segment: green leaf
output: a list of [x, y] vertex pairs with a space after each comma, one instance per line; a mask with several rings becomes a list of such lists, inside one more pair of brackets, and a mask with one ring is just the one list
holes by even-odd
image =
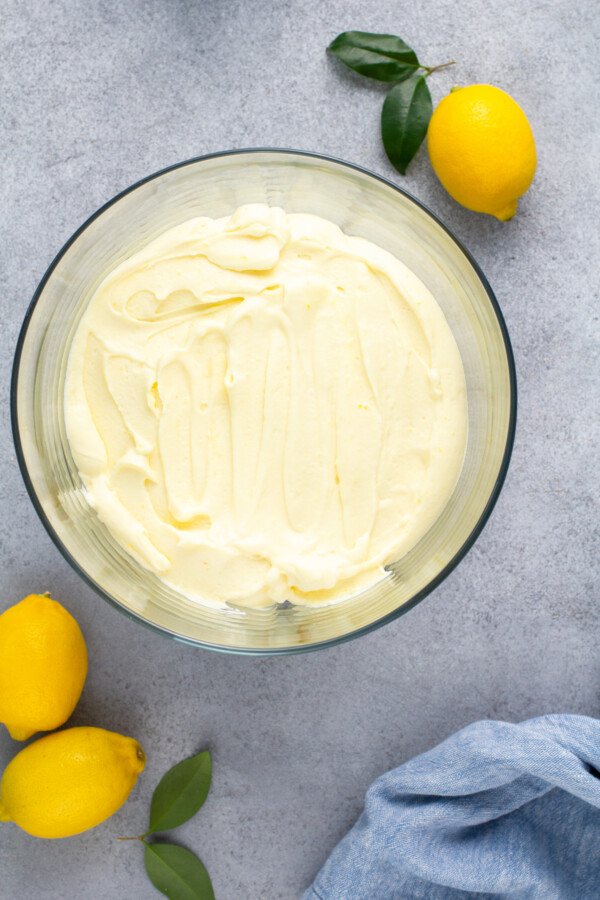
[[419, 148], [426, 134], [433, 108], [429, 89], [424, 76], [415, 76], [393, 87], [388, 93], [384, 101], [381, 118], [381, 131], [384, 147], [390, 161], [401, 174], [405, 174], [407, 167]]
[[204, 751], [177, 764], [164, 775], [154, 792], [151, 803], [149, 832], [170, 830], [184, 823], [197, 813], [205, 801], [209, 791], [211, 782], [211, 752]]
[[339, 34], [330, 45], [328, 49], [347, 66], [362, 75], [385, 82], [399, 82], [411, 76], [420, 66], [415, 52], [401, 38], [391, 35], [352, 31]]
[[214, 893], [210, 877], [204, 865], [193, 853], [182, 847], [172, 844], [154, 843], [145, 845], [144, 860], [147, 874], [154, 886], [171, 900], [214, 900]]

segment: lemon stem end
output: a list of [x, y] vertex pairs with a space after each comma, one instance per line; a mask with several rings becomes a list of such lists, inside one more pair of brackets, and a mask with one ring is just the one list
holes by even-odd
[[10, 727], [7, 725], [7, 729], [11, 738], [16, 741], [25, 741], [29, 739], [35, 732], [30, 729], [21, 728], [17, 727]]
[[508, 221], [514, 217], [517, 211], [518, 202], [519, 201], [515, 200], [510, 203], [502, 210], [494, 214], [498, 220], [503, 222]]

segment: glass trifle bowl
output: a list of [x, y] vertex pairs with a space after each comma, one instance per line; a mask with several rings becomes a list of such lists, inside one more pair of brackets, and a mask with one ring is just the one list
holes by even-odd
[[[492, 510], [506, 474], [515, 430], [516, 394], [514, 363], [505, 324], [491, 289], [473, 259], [450, 232], [420, 203], [391, 183], [363, 169], [338, 160], [299, 151], [260, 149], [220, 153], [187, 161], [154, 174], [122, 192], [91, 217], [65, 245], [44, 276], [27, 313], [16, 350], [12, 390], [12, 420], [18, 458], [29, 494], [50, 536], [73, 567], [104, 598], [133, 619], [177, 640], [221, 651], [251, 654], [273, 654], [315, 649], [364, 634], [406, 612], [442, 582], [474, 543]], [[362, 237], [392, 253], [421, 279], [441, 307], [459, 348], [465, 373], [468, 409], [468, 435], [464, 463], [453, 494], [432, 527], [406, 555], [386, 566], [384, 578], [343, 600], [325, 605], [307, 605], [286, 601], [267, 608], [217, 607], [196, 602], [175, 590], [135, 560], [111, 534], [89, 503], [66, 436], [64, 388], [69, 349], [82, 315], [101, 281], [123, 261], [168, 229], [196, 216], [224, 217], [248, 202], [281, 207], [288, 213], [311, 213], [334, 222], [347, 234]]]

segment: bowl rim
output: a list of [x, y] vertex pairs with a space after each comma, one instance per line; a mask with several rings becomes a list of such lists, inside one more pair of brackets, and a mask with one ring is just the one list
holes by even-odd
[[[460, 240], [429, 207], [389, 179], [365, 167], [334, 156], [304, 150], [266, 146], [234, 149], [202, 154], [162, 168], [138, 180], [115, 195], [88, 217], [62, 246], [44, 273], [27, 308], [16, 344], [10, 384], [10, 409], [12, 433], [18, 464], [30, 499], [44, 527], [55, 545], [74, 571], [102, 598], [132, 621], [140, 623], [154, 632], [171, 638], [180, 643], [228, 654], [252, 656], [274, 656], [308, 652], [338, 645], [372, 632], [402, 616], [432, 593], [451, 573], [471, 549], [488, 521], [505, 481], [515, 440], [517, 409], [517, 382], [514, 355], [504, 316], [489, 282], [473, 256]], [[48, 281], [64, 255], [86, 229], [114, 204], [140, 187], [172, 171], [212, 159], [244, 155], [265, 154], [294, 156], [322, 160], [356, 171], [391, 188], [414, 204], [434, 221], [451, 239], [473, 268], [487, 295], [499, 327], [506, 355], [509, 380], [509, 415], [505, 447], [494, 486], [480, 515], [469, 535], [452, 558], [434, 578], [411, 598], [386, 615], [360, 628], [337, 637], [304, 645], [285, 647], [244, 648], [212, 643], [180, 635], [166, 627], [156, 624], [124, 606], [89, 575], [66, 547], [45, 513], [28, 470], [18, 421], [17, 398], [20, 365], [27, 333], [34, 311]]]

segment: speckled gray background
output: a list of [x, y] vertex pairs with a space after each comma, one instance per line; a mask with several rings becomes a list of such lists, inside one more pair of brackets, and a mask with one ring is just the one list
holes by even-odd
[[[148, 749], [149, 765], [127, 806], [103, 827], [69, 841], [44, 843], [3, 825], [0, 837], [0, 897], [18, 900], [147, 900], [157, 895], [145, 879], [139, 846], [115, 841], [115, 836], [143, 830], [153, 786], [168, 765], [208, 744], [215, 753], [215, 786], [201, 815], [181, 829], [180, 839], [201, 854], [214, 879], [218, 900], [296, 898], [360, 811], [364, 790], [376, 774], [427, 748], [470, 721], [487, 716], [517, 720], [555, 710], [600, 715], [597, 496], [594, 354], [598, 312], [598, 131], [592, 65], [600, 29], [594, 3], [544, 0], [390, 2], [386, 0], [36, 0], [1, 0], [0, 319], [2, 327], [0, 489], [3, 606], [34, 590], [51, 589], [77, 616], [89, 642], [91, 673], [74, 720], [133, 733]], [[437, 592], [399, 621], [361, 640], [315, 654], [263, 660], [225, 657], [176, 645], [124, 619], [83, 584], [52, 545], [28, 500], [15, 460], [9, 424], [8, 397], [12, 353], [26, 305], [53, 254], [88, 215], [118, 191], [148, 173], [184, 158], [225, 148], [266, 144], [315, 150], [356, 161], [400, 182], [383, 155], [377, 131], [382, 91], [327, 59], [323, 49], [336, 33], [349, 28], [400, 33], [430, 65], [454, 58], [460, 65], [431, 79], [435, 101], [455, 82], [493, 81], [519, 99], [531, 118], [540, 154], [537, 179], [514, 221], [506, 225], [462, 210], [441, 190], [422, 152], [402, 183], [441, 216], [474, 253], [498, 294], [513, 340], [519, 375], [519, 425], [512, 467], [498, 506], [475, 548]], [[1, 730], [0, 766], [19, 748]]]

